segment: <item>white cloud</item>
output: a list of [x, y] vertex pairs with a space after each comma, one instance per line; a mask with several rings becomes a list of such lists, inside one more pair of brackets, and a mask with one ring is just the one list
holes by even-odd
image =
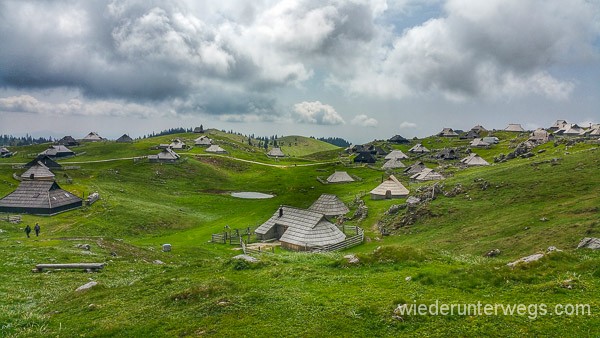
[[402, 129], [409, 129], [416, 128], [418, 124], [406, 121], [404, 121], [400, 124], [399, 128]]
[[133, 116], [143, 118], [173, 115], [173, 111], [161, 111], [155, 108], [150, 108], [144, 105], [129, 103], [121, 103], [114, 101], [109, 101], [101, 100], [89, 102], [85, 102], [78, 99], [71, 99], [63, 103], [56, 103], [41, 101], [30, 95], [15, 96], [0, 98], [0, 112], [23, 113], [36, 114], [50, 116], [65, 116], [69, 115], [84, 116]]
[[361, 114], [356, 116], [352, 119], [351, 124], [356, 125], [367, 127], [375, 127], [378, 125], [378, 121], [376, 119], [368, 117], [368, 116], [364, 114]]
[[304, 101], [300, 103], [295, 104], [293, 108], [293, 117], [298, 122], [311, 124], [330, 125], [336, 125], [345, 124], [344, 119], [335, 110], [331, 105], [324, 104], [319, 101], [309, 102]]

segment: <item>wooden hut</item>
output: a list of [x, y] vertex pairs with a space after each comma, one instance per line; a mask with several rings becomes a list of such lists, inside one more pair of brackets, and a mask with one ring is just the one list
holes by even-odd
[[268, 157], [277, 158], [281, 158], [286, 156], [279, 147], [274, 147], [276, 148], [272, 148], [267, 154]]
[[205, 151], [211, 153], [216, 153], [223, 154], [227, 153], [227, 151], [219, 146], [220, 145], [212, 145], [205, 150]]
[[489, 165], [489, 163], [478, 155], [474, 153], [469, 154], [466, 158], [463, 158], [460, 162], [468, 166], [485, 166]]
[[429, 149], [424, 146], [420, 143], [416, 144], [416, 145], [409, 149], [409, 152], [414, 153], [429, 153], [430, 151]]
[[133, 141], [133, 139], [129, 136], [126, 134], [124, 134], [115, 141], [118, 143], [132, 143]]
[[64, 137], [57, 141], [56, 144], [60, 145], [69, 146], [76, 146], [80, 143], [71, 136], [64, 136]]
[[166, 148], [156, 155], [149, 155], [148, 158], [149, 162], [156, 163], [177, 163], [180, 157], [176, 152], [169, 148]]
[[408, 196], [409, 190], [393, 175], [391, 175], [378, 186], [372, 190], [370, 192], [371, 199], [375, 200], [396, 198], [400, 198]]
[[61, 145], [50, 145], [49, 148], [39, 154], [40, 155], [44, 155], [49, 157], [53, 159], [56, 158], [64, 158], [68, 157], [75, 156], [75, 153], [65, 146]]
[[316, 247], [327, 245], [336, 244], [344, 241], [346, 237], [344, 233], [328, 220], [324, 214], [309, 210], [305, 210], [287, 206], [281, 206], [273, 215], [269, 220], [259, 226], [254, 232], [259, 240], [268, 240], [275, 239], [280, 241], [282, 248], [295, 251], [310, 251]]
[[440, 180], [445, 178], [440, 174], [434, 171], [433, 169], [425, 168], [420, 172], [413, 175], [409, 178], [419, 181]]
[[389, 141], [388, 142], [399, 144], [407, 144], [411, 142], [409, 140], [405, 138], [400, 135], [396, 135], [387, 140]]
[[443, 129], [439, 134], [438, 132], [437, 136], [444, 137], [455, 137], [460, 135], [451, 128], [443, 128]]
[[209, 146], [212, 144], [212, 140], [208, 137], [204, 135], [201, 136], [195, 139], [194, 144], [197, 146]]
[[473, 147], [486, 148], [490, 146], [490, 144], [486, 142], [485, 142], [480, 138], [475, 138], [470, 142], [470, 146]]
[[329, 176], [326, 180], [329, 183], [339, 183], [354, 182], [354, 180], [347, 172], [343, 171], [335, 171], [334, 173]]
[[424, 169], [426, 169], [426, 167], [423, 162], [419, 161], [403, 170], [405, 174], [415, 174], [420, 172]]
[[98, 133], [94, 132], [91, 132], [85, 136], [82, 140], [84, 142], [98, 142], [104, 140]]
[[360, 152], [354, 159], [353, 161], [356, 163], [375, 163], [376, 161], [375, 157], [369, 152]]
[[384, 157], [384, 159], [388, 160], [395, 159], [408, 159], [409, 157], [400, 150], [394, 150]]
[[20, 177], [24, 180], [39, 180], [54, 181], [55, 176], [42, 162], [38, 161], [38, 162], [27, 169]]
[[19, 185], [16, 190], [0, 200], [0, 212], [13, 213], [20, 213], [46, 215], [51, 215], [83, 206], [82, 205], [82, 199], [60, 188], [56, 182], [52, 181], [24, 180]]
[[525, 132], [524, 128], [519, 124], [509, 124], [504, 130], [504, 131], [515, 132]]
[[335, 195], [331, 194], [322, 194], [309, 208], [309, 210], [320, 213], [326, 216], [337, 216], [346, 214], [350, 211], [348, 207]]
[[401, 161], [400, 159], [396, 158], [386, 161], [381, 168], [385, 170], [388, 169], [395, 169], [407, 167]]
[[39, 163], [43, 164], [46, 167], [51, 170], [61, 170], [62, 166], [48, 156], [46, 155], [38, 155], [36, 158], [24, 165], [25, 168], [30, 168], [35, 165]]

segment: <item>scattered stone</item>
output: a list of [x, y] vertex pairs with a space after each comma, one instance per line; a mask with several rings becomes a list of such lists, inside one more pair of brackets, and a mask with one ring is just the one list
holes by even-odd
[[93, 304], [89, 304], [88, 307], [89, 310], [95, 310], [97, 307], [97, 305], [92, 303]]
[[410, 205], [415, 205], [421, 202], [421, 199], [417, 197], [413, 196], [409, 196], [406, 201], [407, 204]]
[[75, 247], [80, 249], [88, 251], [92, 249], [91, 248], [90, 244], [79, 244], [75, 245]]
[[411, 276], [407, 276], [405, 279], [406, 282], [407, 280], [407, 282], [412, 280], [412, 277]]
[[594, 238], [586, 237], [581, 240], [577, 247], [577, 249], [583, 248], [587, 248], [591, 249], [596, 250], [600, 249], [600, 238]]
[[87, 290], [97, 285], [98, 285], [98, 283], [94, 281], [91, 281], [77, 288], [75, 291], [78, 292]]
[[522, 158], [529, 158], [534, 156], [536, 155], [530, 152], [528, 152], [519, 156]]
[[360, 261], [357, 256], [353, 254], [348, 254], [350, 255], [345, 255], [344, 258], [348, 260], [348, 263], [353, 264], [359, 263]]
[[234, 255], [233, 259], [242, 260], [243, 260], [250, 263], [256, 263], [260, 261], [256, 258], [248, 255], [242, 254], [239, 255], [235, 256]]
[[116, 257], [117, 255], [117, 253], [113, 251], [112, 253], [111, 251], [111, 256]]
[[171, 250], [171, 244], [163, 244], [162, 247], [162, 251], [165, 252], [170, 252]]
[[0, 233], [2, 233], [7, 232], [5, 230], [1, 229], [0, 228]]
[[524, 230], [529, 230], [531, 228], [529, 227], [525, 227]]
[[227, 306], [231, 303], [227, 300], [222, 300], [218, 302], [217, 305], [222, 306]]
[[500, 255], [501, 251], [498, 249], [494, 249], [490, 251], [485, 254], [486, 257], [498, 257], [496, 256]]
[[537, 151], [539, 152], [537, 153], [543, 153], [547, 150], [543, 149], [541, 149]]
[[453, 189], [447, 192], [444, 192], [444, 196], [449, 197], [454, 197], [460, 194], [465, 192], [461, 184], [459, 183], [455, 185], [455, 186]]
[[513, 267], [517, 265], [522, 263], [524, 264], [532, 262], [537, 261], [543, 257], [544, 257], [544, 254], [540, 253], [536, 254], [524, 257], [513, 262], [507, 264], [507, 266]]
[[548, 246], [547, 253], [555, 252], [559, 252], [563, 251], [554, 246], [550, 246], [549, 248]]
[[160, 265], [161, 265], [166, 264], [160, 260], [155, 260], [154, 259], [153, 264]]
[[561, 287], [568, 289], [573, 289], [574, 280], [572, 279], [568, 279], [561, 282]]
[[548, 218], [544, 217], [543, 216], [540, 220], [540, 221], [545, 222], [549, 220]]
[[397, 205], [393, 205], [384, 213], [387, 215], [393, 215], [397, 213], [401, 210], [406, 208], [408, 206], [405, 204], [401, 204]]

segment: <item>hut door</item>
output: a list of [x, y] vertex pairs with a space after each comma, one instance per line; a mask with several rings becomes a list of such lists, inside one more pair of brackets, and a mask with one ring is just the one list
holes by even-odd
[[392, 194], [391, 190], [387, 190], [385, 196], [386, 199], [390, 199], [392, 198]]

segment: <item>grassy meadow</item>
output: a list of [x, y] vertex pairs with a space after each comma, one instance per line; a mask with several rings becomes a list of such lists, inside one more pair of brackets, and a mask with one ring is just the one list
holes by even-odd
[[[0, 213], [0, 337], [53, 336], [57, 337], [224, 336], [382, 337], [395, 336], [595, 337], [600, 333], [600, 251], [574, 249], [583, 237], [600, 237], [600, 155], [597, 144], [583, 142], [572, 145], [547, 143], [534, 149], [534, 158], [519, 158], [485, 167], [458, 169], [425, 156], [414, 156], [402, 162], [408, 165], [420, 160], [448, 176], [441, 184], [445, 193], [459, 186], [461, 192], [452, 197], [440, 194], [432, 201], [387, 216], [387, 209], [405, 200], [370, 200], [368, 194], [388, 173], [381, 170], [382, 158], [374, 165], [353, 165], [344, 150], [320, 141], [299, 136], [282, 137], [278, 142], [289, 157], [277, 160], [266, 157], [264, 149], [238, 135], [210, 129], [209, 136], [229, 152], [223, 156], [208, 155], [201, 146], [181, 151], [182, 161], [176, 164], [155, 164], [131, 159], [159, 152], [150, 148], [178, 137], [190, 145], [198, 135], [189, 133], [143, 139], [127, 145], [112, 142], [88, 143], [72, 148], [79, 155], [58, 162], [80, 168], [55, 172], [60, 187], [82, 197], [97, 191], [102, 198], [95, 204], [49, 217], [23, 215], [23, 224], [6, 223]], [[277, 247], [274, 254], [259, 254], [260, 263], [248, 263], [231, 258], [241, 252], [234, 245], [210, 243], [211, 234], [234, 228], [256, 227], [268, 219], [281, 204], [306, 208], [323, 193], [334, 193], [356, 211], [356, 198], [364, 200], [369, 212], [364, 220], [352, 219], [345, 224], [362, 226], [367, 236], [364, 244], [341, 252], [313, 254], [288, 252]], [[591, 314], [576, 316], [538, 315], [451, 316], [419, 315], [393, 316], [398, 304], [429, 304], [447, 303], [522, 304], [590, 304]], [[20, 147], [16, 156], [0, 160], [0, 197], [12, 192], [19, 183], [12, 176], [24, 172], [12, 166], [29, 161], [26, 155], [43, 151], [48, 145]], [[65, 270], [32, 274], [35, 263], [106, 262], [105, 268], [96, 274]], [[527, 135], [496, 132], [502, 142], [487, 149], [473, 150], [491, 163], [498, 154], [506, 154]], [[470, 141], [432, 137], [418, 141], [431, 149], [466, 147]], [[325, 185], [317, 181], [340, 169], [361, 179], [351, 184]], [[560, 249], [533, 263], [510, 268], [505, 264], [527, 255], [546, 251], [550, 245]], [[273, 194], [275, 198], [256, 200], [233, 198], [230, 192], [251, 191]], [[42, 227], [41, 237], [26, 239], [22, 227], [39, 222]], [[411, 183], [401, 170], [394, 173], [411, 192], [434, 183]], [[79, 293], [75, 289], [93, 279], [99, 285]], [[352, 265], [342, 256], [355, 253], [361, 262]], [[492, 248], [502, 251], [498, 258], [483, 257]], [[410, 226], [402, 223], [410, 212], [417, 215]], [[415, 142], [391, 147], [407, 152]], [[161, 252], [163, 243], [172, 244], [172, 252]], [[77, 248], [76, 244], [90, 244], [90, 251]], [[390, 236], [381, 236], [380, 227], [390, 230]]]

